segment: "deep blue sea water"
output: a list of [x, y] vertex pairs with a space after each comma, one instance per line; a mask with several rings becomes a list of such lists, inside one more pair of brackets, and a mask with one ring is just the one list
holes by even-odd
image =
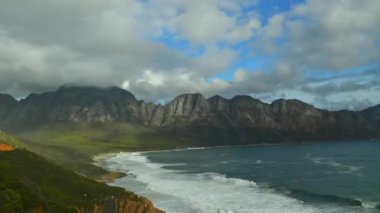
[[134, 153], [121, 153], [109, 156], [102, 161], [104, 167], [110, 170], [124, 172], [130, 175], [115, 181], [112, 185], [121, 186], [152, 199], [156, 206], [170, 213], [203, 212], [209, 213], [218, 212], [272, 212], [295, 212], [380, 212], [380, 141], [354, 141], [352, 142], [336, 142], [305, 144], [291, 144], [260, 146], [245, 146], [225, 147]]

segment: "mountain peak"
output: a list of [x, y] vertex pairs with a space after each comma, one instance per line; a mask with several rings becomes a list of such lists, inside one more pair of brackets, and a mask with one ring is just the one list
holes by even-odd
[[57, 89], [56, 93], [61, 94], [68, 96], [73, 96], [71, 97], [77, 96], [81, 97], [85, 99], [96, 99], [94, 98], [112, 100], [116, 101], [121, 100], [133, 101], [137, 101], [137, 100], [133, 94], [128, 91], [118, 87], [113, 86], [111, 87], [104, 87], [84, 86], [80, 86], [64, 85]]
[[216, 95], [206, 100], [210, 103], [211, 109], [219, 111], [226, 111], [228, 110], [228, 106], [229, 100], [219, 95]]
[[166, 105], [165, 106], [167, 110], [167, 116], [172, 117], [171, 119], [176, 117], [193, 116], [196, 114], [201, 114], [205, 113], [209, 111], [209, 105], [207, 101], [202, 94], [196, 93], [192, 93], [194, 94], [183, 94], [178, 96], [172, 101]]
[[0, 94], [0, 120], [4, 118], [2, 117], [5, 116], [18, 102], [15, 98], [7, 94]]
[[[7, 129], [16, 129], [34, 127], [40, 125], [46, 125], [56, 122], [86, 122], [90, 123], [105, 122], [124, 122], [144, 125], [148, 127], [174, 129], [184, 128], [192, 134], [196, 134], [200, 137], [208, 134], [211, 129], [219, 132], [221, 136], [220, 140], [224, 140], [232, 135], [241, 136], [240, 140], [249, 143], [261, 138], [274, 140], [293, 139], [330, 139], [342, 137], [353, 138], [378, 137], [380, 125], [380, 106], [360, 112], [332, 112], [318, 109], [309, 104], [293, 99], [281, 99], [274, 101], [270, 104], [265, 103], [248, 95], [238, 95], [230, 99], [217, 95], [207, 99], [200, 93], [192, 93], [179, 95], [169, 103], [164, 105], [149, 104], [142, 101], [138, 101], [132, 93], [117, 87], [102, 88], [94, 87], [69, 86], [65, 85], [54, 92], [48, 92], [40, 94], [32, 94], [25, 99], [18, 102], [12, 97], [8, 95], [0, 95], [0, 127]], [[361, 133], [355, 130], [356, 126], [361, 126]], [[336, 127], [341, 129], [335, 132], [329, 130]], [[215, 140], [214, 136], [208, 140]], [[272, 135], [273, 130], [276, 134]]]
[[111, 91], [128, 92], [128, 93], [130, 92], [119, 87], [114, 86], [106, 87], [87, 86], [67, 85], [63, 85], [57, 89], [57, 92], [65, 92], [82, 91], [95, 91], [93, 92], [100, 91]]
[[227, 99], [222, 96], [218, 95], [215, 95], [207, 99], [209, 101], [222, 100], [227, 101]]
[[252, 97], [253, 96], [247, 95], [237, 95], [235, 96], [231, 99], [231, 100], [235, 102], [255, 102], [264, 103], [262, 102], [261, 101], [257, 99]]
[[186, 94], [182, 94], [173, 99], [174, 100], [172, 101], [186, 98], [190, 98], [195, 99], [200, 98], [205, 99], [203, 95], [199, 93], [184, 93]]
[[244, 99], [249, 100], [247, 99], [252, 100], [253, 99], [252, 96], [246, 95], [236, 95], [231, 99], [234, 100]]
[[276, 99], [278, 100], [274, 100], [271, 104], [272, 107], [288, 107], [305, 108], [316, 108], [313, 105], [303, 102], [297, 99]]
[[6, 94], [4, 94], [0, 93], [0, 102], [1, 104], [6, 103], [16, 103], [17, 101], [13, 96]]

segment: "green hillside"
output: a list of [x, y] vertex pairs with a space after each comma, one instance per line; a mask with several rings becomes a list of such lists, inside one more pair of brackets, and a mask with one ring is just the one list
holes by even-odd
[[[145, 199], [138, 196], [121, 188], [108, 186], [108, 185], [91, 180], [83, 176], [76, 174], [69, 170], [51, 163], [44, 158], [39, 156], [24, 149], [15, 148], [17, 150], [9, 151], [0, 151], [0, 213], [25, 212], [50, 212], [54, 213], [65, 212], [78, 212], [79, 209], [82, 212], [91, 212], [95, 205], [102, 205], [106, 202], [120, 203], [120, 201], [127, 201], [132, 209], [134, 204], [134, 206], [153, 209], [150, 203]], [[16, 139], [7, 135], [0, 131], [0, 143], [8, 144], [12, 144], [18, 147], [24, 145]], [[157, 212], [155, 211], [146, 211], [149, 212]]]
[[15, 133], [22, 142], [11, 142], [16, 146], [23, 147], [46, 158], [71, 169], [81, 174], [94, 178], [99, 178], [99, 176], [105, 175], [107, 172], [98, 167], [92, 165], [92, 160], [93, 156], [102, 153], [110, 152], [166, 149], [178, 147], [186, 147], [189, 143], [186, 139], [178, 138], [158, 132], [158, 131], [141, 126], [122, 123], [104, 124], [65, 123], [57, 123], [46, 126], [40, 127], [36, 129]]

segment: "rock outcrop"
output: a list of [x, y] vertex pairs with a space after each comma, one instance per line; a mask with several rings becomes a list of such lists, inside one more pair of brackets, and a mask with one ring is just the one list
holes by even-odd
[[297, 100], [289, 100], [281, 99], [268, 104], [248, 96], [236, 96], [231, 99], [226, 99], [220, 96], [216, 96], [206, 99], [200, 94], [184, 94], [177, 97], [166, 105], [158, 105], [137, 100], [134, 95], [127, 91], [116, 87], [102, 89], [94, 87], [61, 87], [57, 91], [40, 94], [32, 94], [23, 100], [17, 101], [9, 95], [0, 95], [0, 127], [8, 129], [15, 128], [19, 129], [38, 126], [56, 122], [86, 122], [90, 123], [119, 122], [124, 122], [142, 125], [153, 128], [158, 128], [169, 133], [191, 138], [200, 143], [222, 144], [231, 143], [241, 144], [246, 143], [292, 141], [326, 140], [345, 139], [371, 139], [380, 137], [380, 105], [359, 112], [347, 111], [330, 111], [318, 109], [313, 106]]
[[0, 109], [4, 109], [1, 114], [1, 123], [6, 126], [33, 125], [39, 125], [51, 122], [61, 121], [84, 122], [108, 122], [132, 120], [136, 110], [137, 99], [130, 92], [114, 87], [105, 89], [101, 89], [93, 87], [62, 87], [54, 92], [49, 92], [38, 95], [32, 94], [13, 105], [8, 104]]
[[[139, 198], [135, 200], [127, 199], [108, 199], [102, 202], [95, 205], [92, 211], [92, 213], [163, 213], [163, 211], [156, 209], [153, 205], [148, 199], [144, 198]], [[81, 213], [85, 213], [87, 211], [80, 210], [77, 212]]]
[[17, 103], [17, 102], [12, 96], [5, 94], [0, 94], [0, 119], [5, 117], [7, 112], [9, 112]]

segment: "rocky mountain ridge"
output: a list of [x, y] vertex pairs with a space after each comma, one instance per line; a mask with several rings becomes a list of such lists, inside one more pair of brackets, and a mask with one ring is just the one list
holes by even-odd
[[6, 129], [32, 127], [57, 122], [87, 122], [91, 123], [124, 122], [158, 128], [171, 134], [192, 138], [201, 143], [226, 144], [233, 140], [240, 144], [264, 142], [289, 141], [327, 140], [344, 139], [369, 139], [380, 138], [380, 105], [358, 112], [344, 110], [334, 112], [318, 109], [313, 106], [297, 100], [290, 100], [280, 99], [268, 104], [248, 96], [241, 95], [228, 99], [216, 95], [207, 99], [200, 94], [182, 94], [170, 102], [164, 105], [149, 103], [139, 100], [130, 92], [116, 87], [105, 88], [87, 87], [61, 87], [57, 91], [31, 95], [19, 101], [8, 95], [0, 94], [0, 127]]

